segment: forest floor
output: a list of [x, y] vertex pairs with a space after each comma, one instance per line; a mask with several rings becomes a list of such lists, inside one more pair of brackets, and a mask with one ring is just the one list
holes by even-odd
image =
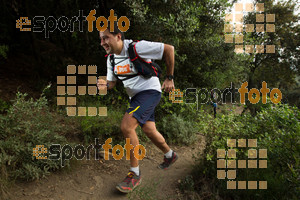
[[85, 200], [94, 199], [109, 200], [113, 199], [117, 200], [126, 199], [149, 199], [182, 199], [183, 197], [178, 188], [179, 183], [184, 180], [185, 177], [191, 173], [195, 160], [194, 156], [198, 157], [205, 147], [205, 140], [204, 136], [199, 135], [196, 143], [190, 146], [172, 146], [170, 147], [178, 153], [179, 158], [167, 171], [156, 168], [163, 160], [163, 153], [151, 143], [145, 144], [146, 152], [146, 156], [139, 164], [141, 169], [142, 181], [141, 185], [129, 194], [123, 194], [116, 189], [116, 185], [124, 179], [128, 172], [129, 168], [129, 161], [125, 160], [114, 160], [111, 156], [109, 160], [88, 160], [76, 161], [71, 170], [64, 170], [56, 172], [45, 178], [31, 182], [18, 182], [9, 190], [10, 196], [9, 200], [38, 200], [42, 199], [49, 200]]

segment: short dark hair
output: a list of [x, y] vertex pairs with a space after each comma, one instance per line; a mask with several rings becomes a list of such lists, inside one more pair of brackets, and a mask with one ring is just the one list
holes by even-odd
[[124, 41], [125, 37], [124, 32], [123, 32], [119, 30], [117, 21], [114, 21], [114, 30], [115, 31], [111, 32], [110, 27], [110, 21], [108, 21], [108, 25], [107, 28], [111, 34], [116, 35], [120, 33], [121, 35], [121, 40]]

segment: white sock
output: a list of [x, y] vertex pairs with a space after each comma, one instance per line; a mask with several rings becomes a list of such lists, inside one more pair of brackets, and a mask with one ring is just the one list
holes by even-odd
[[138, 177], [139, 175], [139, 166], [135, 167], [130, 167], [130, 171], [133, 171]]
[[170, 149], [167, 153], [163, 154], [167, 157], [165, 158], [171, 158], [172, 156], [173, 150]]

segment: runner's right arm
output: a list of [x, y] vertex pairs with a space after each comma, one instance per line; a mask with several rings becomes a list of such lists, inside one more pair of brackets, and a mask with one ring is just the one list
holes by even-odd
[[[106, 89], [106, 86], [108, 90], [113, 88], [116, 84], [116, 81], [107, 81], [103, 79], [98, 79], [97, 84], [98, 89], [101, 90]], [[108, 88], [107, 86], [108, 83]]]

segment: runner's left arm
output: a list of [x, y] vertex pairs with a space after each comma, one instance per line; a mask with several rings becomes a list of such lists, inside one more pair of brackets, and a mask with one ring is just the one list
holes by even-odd
[[[174, 65], [175, 61], [174, 46], [168, 44], [164, 44], [164, 46], [163, 57], [166, 63], [167, 68], [167, 72], [166, 75], [174, 75]], [[174, 80], [169, 80], [167, 77], [163, 83], [162, 88], [166, 89], [163, 91], [168, 92], [169, 92], [173, 90], [175, 88], [174, 84]]]
[[[136, 44], [136, 51], [138, 55], [144, 59], [149, 59], [160, 60], [164, 58], [167, 68], [167, 75], [174, 75], [174, 65], [175, 61], [174, 50], [174, 46], [171, 45], [158, 42], [151, 42], [142, 40]], [[166, 92], [168, 92], [173, 91], [171, 90], [175, 88], [174, 85], [174, 81], [172, 80], [166, 79], [162, 85], [162, 89], [164, 88]]]

